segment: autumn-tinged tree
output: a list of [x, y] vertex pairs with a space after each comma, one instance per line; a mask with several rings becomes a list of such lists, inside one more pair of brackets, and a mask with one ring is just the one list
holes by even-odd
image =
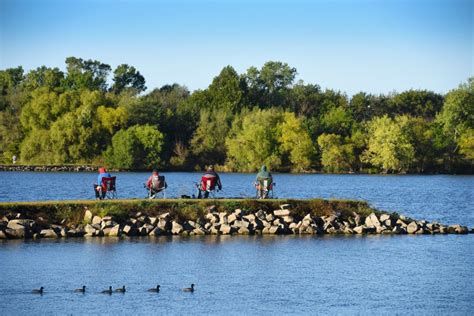
[[321, 151], [321, 163], [325, 171], [335, 173], [352, 171], [352, 166], [355, 160], [354, 153], [354, 149], [352, 143], [346, 143], [341, 135], [333, 134], [323, 134], [318, 137], [318, 144]]

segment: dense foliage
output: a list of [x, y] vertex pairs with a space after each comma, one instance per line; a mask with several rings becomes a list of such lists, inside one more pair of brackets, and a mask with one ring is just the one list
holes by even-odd
[[425, 90], [412, 90], [386, 95], [375, 95], [361, 92], [349, 97], [344, 93], [295, 80], [297, 70], [282, 62], [267, 62], [260, 68], [252, 67], [240, 75], [230, 66], [224, 67], [207, 89], [191, 92], [184, 86], [172, 84], [146, 92], [145, 79], [133, 66], [123, 64], [114, 69], [100, 61], [69, 57], [66, 61], [66, 71], [42, 66], [27, 73], [20, 67], [0, 70], [0, 161], [11, 164], [13, 155], [23, 164], [105, 164], [110, 167], [129, 169], [159, 168], [189, 170], [200, 169], [209, 164], [217, 165], [220, 170], [253, 172], [266, 163], [273, 171], [378, 172], [388, 173], [425, 172], [472, 173], [474, 157], [474, 77], [444, 95]]

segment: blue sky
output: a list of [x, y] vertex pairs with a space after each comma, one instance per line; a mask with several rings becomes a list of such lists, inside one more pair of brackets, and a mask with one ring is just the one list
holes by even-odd
[[291, 1], [247, 0], [211, 1], [81, 0], [0, 0], [0, 69], [22, 65], [27, 70], [43, 65], [64, 69], [64, 59], [69, 56], [100, 60], [114, 67], [122, 63], [133, 65], [146, 77], [148, 89], [175, 82], [188, 86], [191, 90], [205, 88], [224, 66], [232, 65], [240, 74], [251, 66], [261, 67], [265, 61], [274, 60], [286, 62], [299, 70], [297, 79], [353, 94], [359, 91], [385, 93], [413, 88], [447, 92], [474, 74], [473, 23], [474, 0], [388, 1], [313, 1], [295, 0]]

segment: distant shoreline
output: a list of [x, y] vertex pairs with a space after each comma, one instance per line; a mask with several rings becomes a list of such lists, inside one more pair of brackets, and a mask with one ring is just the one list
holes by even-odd
[[[0, 172], [15, 172], [13, 171], [22, 172], [96, 172], [100, 166], [90, 165], [32, 165], [10, 164], [0, 164]], [[474, 169], [463, 173], [440, 173], [442, 172], [434, 173], [394, 173], [389, 174], [379, 173], [357, 172], [333, 173], [327, 173], [319, 171], [313, 171], [303, 172], [300, 174], [325, 174], [329, 175], [332, 174], [377, 175], [474, 175]], [[124, 169], [108, 168], [109, 171], [114, 172], [144, 172], [151, 171], [151, 169]], [[198, 170], [166, 169], [161, 172], [199, 172]], [[282, 173], [299, 174], [294, 172], [280, 172], [276, 171], [273, 173]], [[218, 171], [222, 173], [227, 173], [224, 171]], [[240, 172], [236, 171], [234, 172], [238, 173]]]

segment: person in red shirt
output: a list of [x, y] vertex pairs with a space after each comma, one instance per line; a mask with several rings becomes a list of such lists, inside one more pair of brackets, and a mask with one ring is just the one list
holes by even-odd
[[148, 179], [146, 183], [146, 187], [148, 188], [149, 192], [149, 196], [150, 198], [154, 198], [156, 194], [162, 191], [167, 188], [167, 184], [164, 176], [160, 176], [157, 169], [154, 169], [152, 174]]

